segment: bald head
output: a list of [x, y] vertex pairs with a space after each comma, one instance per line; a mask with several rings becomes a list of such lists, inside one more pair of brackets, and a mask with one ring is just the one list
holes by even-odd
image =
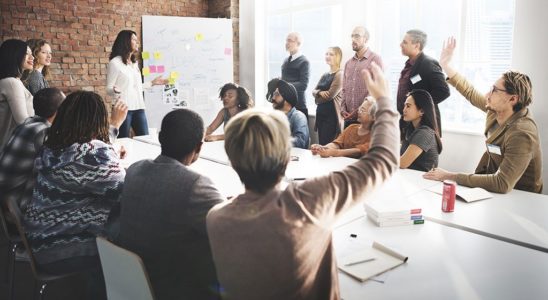
[[367, 29], [362, 26], [358, 26], [353, 29], [351, 37], [352, 37], [352, 47], [354, 51], [358, 52], [365, 48], [366, 44], [369, 39], [369, 33]]

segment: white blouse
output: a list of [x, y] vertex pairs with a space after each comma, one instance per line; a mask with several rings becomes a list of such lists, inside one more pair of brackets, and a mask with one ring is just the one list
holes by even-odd
[[124, 101], [128, 106], [128, 110], [133, 110], [144, 109], [145, 107], [143, 96], [143, 85], [141, 79], [140, 71], [137, 62], [133, 63], [129, 60], [127, 65], [123, 63], [121, 56], [117, 56], [110, 60], [107, 69], [107, 83], [106, 88], [109, 95], [114, 96], [114, 92], [113, 87], [116, 86], [117, 90], [121, 92], [120, 96], [120, 100]]
[[20, 79], [12, 77], [8, 77], [0, 80], [0, 152], [2, 152], [2, 148], [8, 141], [13, 131], [17, 125], [23, 123], [24, 120], [29, 117], [34, 116], [33, 100], [33, 96], [25, 87]]

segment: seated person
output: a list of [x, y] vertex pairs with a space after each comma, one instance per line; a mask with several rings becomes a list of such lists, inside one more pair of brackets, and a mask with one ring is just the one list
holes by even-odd
[[268, 112], [248, 110], [237, 115], [228, 125], [225, 132], [225, 148], [231, 164], [245, 186], [245, 193], [212, 208], [207, 217], [207, 228], [214, 260], [220, 283], [224, 290], [223, 299], [263, 299], [339, 299], [338, 273], [332, 239], [332, 228], [338, 216], [365, 200], [369, 194], [397, 169], [399, 141], [398, 121], [399, 115], [390, 108], [388, 86], [379, 67], [373, 62], [374, 80], [368, 72], [365, 80], [369, 91], [377, 100], [376, 122], [372, 129], [371, 147], [368, 153], [349, 167], [325, 176], [289, 183], [286, 189], [281, 189], [279, 184], [284, 175], [290, 156], [291, 145], [289, 124], [286, 117], [277, 111]]
[[270, 88], [274, 88], [271, 93], [267, 94], [267, 100], [273, 103], [272, 104], [274, 109], [279, 110], [285, 113], [289, 121], [291, 133], [293, 140], [293, 146], [299, 148], [308, 149], [309, 143], [309, 130], [307, 118], [303, 113], [295, 108], [297, 101], [297, 92], [295, 88], [292, 84], [280, 79], [274, 79], [268, 84], [270, 92]]
[[201, 149], [204, 130], [202, 118], [196, 113], [186, 108], [169, 112], [163, 119], [159, 136], [162, 152], [155, 160], [143, 160], [135, 163], [128, 168], [121, 199], [120, 233], [117, 239], [120, 245], [136, 253], [143, 259], [157, 299], [219, 299], [217, 278], [206, 231], [205, 218], [210, 208], [223, 200], [220, 194], [209, 179], [189, 169], [188, 166], [197, 160]]
[[212, 135], [213, 132], [222, 124], [226, 125], [230, 119], [232, 117], [238, 113], [248, 108], [253, 106], [253, 102], [247, 90], [232, 83], [227, 83], [221, 88], [219, 96], [223, 103], [223, 108], [218, 113], [216, 117], [208, 127], [207, 127], [205, 135], [205, 141], [213, 141], [224, 140], [224, 134]]
[[425, 174], [424, 178], [441, 181], [448, 179], [455, 180], [458, 184], [471, 187], [480, 187], [492, 192], [503, 193], [509, 193], [513, 188], [536, 193], [541, 193], [543, 188], [542, 169], [542, 156], [537, 126], [528, 107], [532, 101], [532, 86], [529, 77], [522, 73], [514, 71], [505, 72], [494, 84], [487, 94], [483, 95], [478, 91], [460, 74], [450, 65], [456, 44], [455, 38], [450, 38], [444, 45], [440, 59], [440, 64], [449, 78], [448, 82], [452, 85], [473, 105], [487, 113], [485, 131], [487, 150], [480, 159], [474, 174], [456, 173], [450, 172], [437, 168]]
[[47, 130], [55, 118], [57, 110], [65, 98], [65, 96], [62, 91], [56, 88], [46, 88], [38, 91], [34, 96], [33, 101], [33, 105], [35, 112], [35, 116], [27, 118], [24, 122], [16, 127], [6, 145], [3, 152], [0, 153], [0, 192], [6, 199], [11, 198], [16, 200], [23, 212], [27, 204], [31, 201], [36, 174], [34, 171], [34, 161], [42, 147]]
[[429, 171], [438, 165], [438, 157], [442, 150], [442, 144], [438, 133], [438, 129], [433, 100], [430, 94], [426, 90], [416, 89], [408, 93], [403, 110], [403, 120], [407, 123], [404, 127], [404, 131], [402, 135], [404, 139], [401, 142], [401, 149], [400, 168], [408, 168], [423, 171]]
[[92, 299], [105, 298], [105, 291], [103, 278], [95, 240], [96, 236], [108, 236], [113, 215], [111, 211], [115, 212], [119, 204], [118, 198], [121, 193], [125, 172], [113, 147], [109, 143], [109, 132], [108, 113], [103, 99], [97, 93], [86, 91], [78, 91], [70, 94], [60, 106], [41, 150], [35, 162], [37, 177], [32, 200], [28, 205], [23, 215], [28, 238], [37, 262], [47, 272], [53, 274], [85, 270], [89, 270], [90, 279], [89, 292]]
[[376, 105], [375, 101], [372, 97], [368, 96], [360, 106], [358, 109], [358, 120], [359, 124], [352, 124], [345, 129], [333, 142], [323, 146], [316, 144], [311, 145], [311, 150], [314, 155], [318, 154], [322, 157], [338, 156], [342, 156], [358, 158], [365, 154], [369, 150], [369, 146], [371, 135], [371, 129], [374, 123], [376, 110]]

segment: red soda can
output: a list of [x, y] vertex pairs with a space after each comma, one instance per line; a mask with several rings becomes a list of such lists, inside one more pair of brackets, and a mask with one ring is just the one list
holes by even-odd
[[453, 212], [454, 210], [455, 201], [456, 193], [456, 182], [451, 180], [444, 180], [443, 183], [442, 207], [442, 212]]

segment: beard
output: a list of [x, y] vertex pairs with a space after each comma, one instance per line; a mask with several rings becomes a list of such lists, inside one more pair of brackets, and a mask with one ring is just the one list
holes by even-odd
[[282, 110], [284, 106], [285, 100], [283, 100], [280, 102], [273, 101], [272, 104], [273, 108], [277, 110]]

